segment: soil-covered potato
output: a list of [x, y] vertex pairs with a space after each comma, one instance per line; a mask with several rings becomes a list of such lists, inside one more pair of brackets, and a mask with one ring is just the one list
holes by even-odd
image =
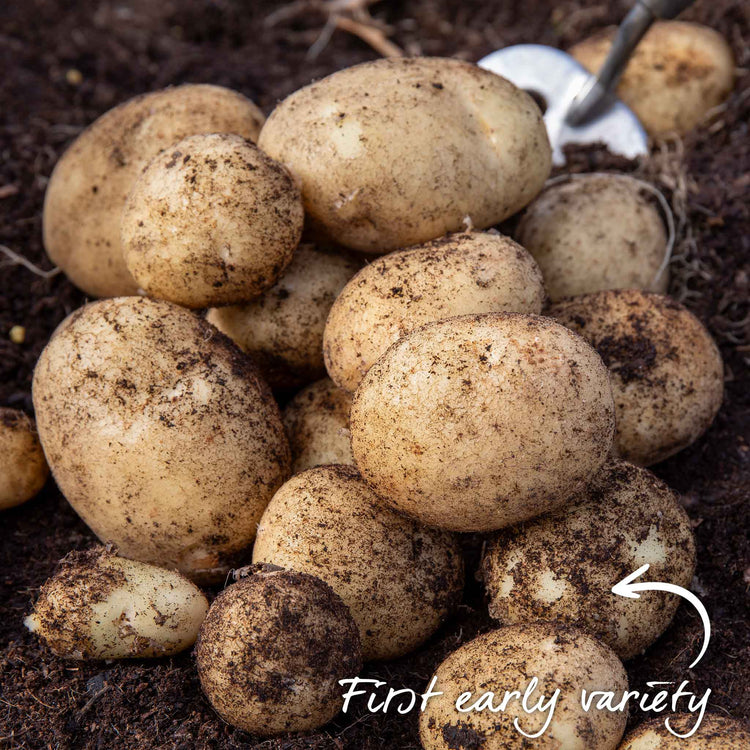
[[311, 575], [260, 565], [255, 573], [222, 591], [214, 601], [200, 631], [195, 653], [201, 685], [210, 703], [223, 719], [234, 726], [261, 736], [316, 729], [331, 720], [342, 707], [342, 689], [337, 681], [356, 676], [363, 664], [357, 627], [346, 606], [327, 584]]
[[341, 70], [290, 95], [270, 115], [260, 135], [259, 145], [272, 157], [286, 164], [300, 181], [305, 208], [314, 226], [339, 244], [365, 252], [380, 253], [424, 242], [461, 229], [467, 216], [478, 229], [490, 227], [524, 207], [539, 192], [551, 169], [551, 152], [541, 113], [531, 97], [504, 79], [469, 62], [452, 59], [420, 57], [382, 59]]
[[539, 314], [545, 299], [542, 275], [533, 258], [521, 247], [510, 239], [498, 234], [475, 232], [448, 236], [407, 250], [391, 253], [368, 264], [348, 283], [334, 303], [325, 327], [324, 352], [328, 374], [340, 386], [353, 392], [370, 367], [392, 343], [424, 324], [465, 314], [504, 311]]
[[561, 300], [550, 308], [549, 314], [587, 339], [598, 352], [610, 370], [616, 413], [615, 449], [618, 455], [634, 463], [649, 466], [670, 457], [695, 441], [708, 429], [720, 407], [723, 396], [723, 366], [720, 353], [710, 334], [697, 318], [683, 306], [667, 296], [634, 290], [613, 290]]
[[427, 524], [458, 531], [488, 531], [515, 524], [563, 505], [603, 464], [610, 449], [614, 431], [614, 408], [607, 370], [597, 353], [581, 338], [549, 318], [513, 313], [491, 313], [463, 316], [428, 324], [396, 342], [370, 369], [355, 393], [351, 411], [352, 450], [357, 467], [383, 501]]
[[277, 491], [260, 521], [253, 552], [253, 563], [265, 562], [317, 576], [328, 583], [349, 608], [359, 628], [364, 659], [393, 659], [412, 651], [428, 638], [460, 601], [464, 579], [463, 557], [458, 543], [453, 534], [424, 526], [386, 507], [363, 481], [354, 466], [336, 465], [315, 468], [293, 477]]
[[44, 244], [49, 256], [77, 286], [90, 295], [101, 297], [135, 294], [138, 286], [126, 268], [120, 240], [120, 222], [127, 195], [142, 169], [160, 152], [189, 135], [204, 133], [235, 133], [253, 141], [257, 140], [264, 117], [254, 103], [238, 93], [222, 87], [201, 84], [174, 87], [136, 97], [105, 113], [78, 137], [59, 160], [51, 176], [45, 197], [43, 220]]
[[102, 541], [114, 542], [122, 555], [179, 570], [194, 578], [220, 580], [252, 542], [257, 522], [275, 490], [289, 477], [290, 454], [278, 407], [251, 360], [211, 326], [191, 312], [169, 303], [134, 296], [94, 302], [75, 311], [60, 325], [40, 357], [34, 374], [33, 396], [40, 439], [56, 481], [68, 501]]
[[611, 587], [644, 564], [650, 564], [646, 579], [689, 587], [695, 568], [695, 544], [689, 519], [673, 491], [646, 469], [613, 458], [575, 499], [561, 511], [529, 521], [517, 527], [499, 532], [488, 545], [482, 563], [482, 575], [488, 595], [490, 615], [502, 624], [547, 620], [560, 620], [587, 630], [609, 645], [624, 660], [641, 653], [666, 630], [679, 604], [679, 597], [659, 591], [643, 592], [638, 600], [612, 595]]
[[3, 407], [0, 410], [0, 458], [2, 462], [2, 471], [0, 475], [0, 511], [21, 504], [34, 497], [43, 487], [49, 474], [49, 469], [37, 433], [34, 421], [23, 412], [15, 409]]
[[665, 727], [665, 719], [669, 722], [671, 729], [681, 735], [689, 734], [698, 720], [697, 714], [685, 714], [666, 715], [646, 721], [638, 726], [624, 738], [620, 750], [746, 750], [750, 745], [750, 728], [743, 722], [724, 716], [708, 713], [704, 714], [700, 725], [694, 734], [688, 738], [677, 737]]

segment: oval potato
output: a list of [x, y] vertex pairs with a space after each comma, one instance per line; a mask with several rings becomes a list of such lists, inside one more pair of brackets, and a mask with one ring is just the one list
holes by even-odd
[[620, 750], [746, 750], [750, 745], [750, 728], [743, 722], [724, 716], [707, 713], [703, 715], [700, 725], [691, 737], [677, 737], [664, 726], [667, 719], [673, 731], [683, 736], [694, 728], [699, 718], [697, 714], [684, 713], [662, 716], [647, 721], [639, 725], [624, 738]]
[[49, 474], [49, 469], [39, 440], [34, 421], [23, 412], [15, 409], [7, 408], [0, 408], [0, 456], [2, 456], [3, 468], [0, 474], [0, 510], [11, 508], [21, 504], [36, 496], [43, 487]]

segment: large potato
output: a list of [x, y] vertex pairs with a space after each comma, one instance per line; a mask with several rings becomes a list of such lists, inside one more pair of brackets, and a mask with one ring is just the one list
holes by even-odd
[[[685, 737], [696, 725], [699, 720], [698, 713], [680, 713], [660, 716], [649, 720], [639, 725], [624, 738], [620, 750], [746, 750], [750, 745], [750, 727], [745, 723], [722, 715], [707, 713], [703, 716], [699, 727], [691, 737]], [[672, 732], [664, 725], [667, 720]], [[683, 736], [678, 738], [673, 732]]]
[[9, 408], [0, 408], [0, 455], [3, 465], [0, 475], [0, 511], [21, 504], [34, 497], [43, 487], [49, 475], [49, 471], [33, 420], [21, 411]]
[[169, 303], [132, 297], [98, 301], [76, 311], [60, 325], [39, 359], [34, 375], [33, 396], [40, 439], [58, 485], [75, 510], [102, 540], [115, 543], [124, 556], [176, 569], [194, 578], [220, 579], [252, 542], [258, 520], [274, 492], [289, 475], [290, 453], [277, 406], [250, 359], [207, 323], [190, 312]]
[[351, 411], [352, 450], [358, 468], [384, 502], [428, 524], [457, 531], [487, 531], [511, 525], [561, 506], [599, 470], [611, 447], [614, 429], [614, 409], [607, 370], [597, 353], [583, 340], [549, 318], [511, 313], [462, 316], [429, 324], [398, 341], [371, 367], [355, 394]]
[[218, 86], [202, 85], [184, 85], [136, 97], [105, 113], [84, 131], [60, 158], [52, 174], [45, 197], [43, 220], [44, 244], [48, 255], [76, 285], [92, 296], [110, 296], [135, 294], [137, 285], [126, 268], [120, 241], [120, 219], [126, 198], [136, 178], [149, 161], [160, 152], [188, 135], [219, 132], [236, 133], [253, 141], [257, 139], [264, 117], [253, 103], [238, 93]]
[[503, 235], [477, 232], [448, 236], [421, 246], [389, 254], [365, 266], [346, 286], [333, 304], [326, 325], [323, 345], [328, 374], [339, 386], [353, 392], [369, 368], [395, 341], [424, 324], [464, 314], [505, 311], [540, 314], [545, 297], [542, 275], [534, 260], [522, 247]]
[[468, 216], [477, 228], [488, 228], [522, 208], [539, 192], [550, 171], [551, 153], [542, 115], [531, 97], [501, 77], [464, 61], [435, 58], [393, 58], [369, 62], [341, 71], [295, 92], [276, 107], [260, 134], [259, 145], [274, 158], [286, 164], [301, 182], [305, 208], [314, 225], [341, 245], [377, 254], [429, 240], [460, 229]]

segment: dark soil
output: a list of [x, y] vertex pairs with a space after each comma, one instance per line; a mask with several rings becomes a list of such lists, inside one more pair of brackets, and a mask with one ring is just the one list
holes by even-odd
[[[314, 78], [377, 55], [363, 42], [339, 30], [315, 60], [305, 59], [325, 20], [311, 5], [301, 15], [264, 29], [263, 21], [278, 3], [236, 0], [6, 0], [0, 6], [0, 242], [44, 269], [51, 268], [41, 246], [41, 209], [46, 181], [63, 148], [101, 112], [136, 94], [180, 82], [209, 82], [237, 88], [269, 111], [275, 101]], [[671, 292], [706, 322], [721, 347], [726, 365], [726, 399], [708, 435], [655, 471], [682, 493], [698, 538], [698, 569], [694, 587], [708, 607], [714, 629], [710, 649], [694, 671], [687, 668], [700, 646], [702, 627], [694, 610], [682, 605], [671, 628], [644, 656], [628, 664], [633, 688], [645, 687], [646, 680], [688, 680], [696, 692], [711, 688], [710, 709], [740, 718], [750, 716], [750, 630], [747, 607], [750, 582], [748, 491], [750, 476], [749, 278], [750, 87], [745, 69], [728, 104], [706, 126], [685, 140], [659, 144], [650, 163], [633, 165], [591, 148], [571, 154], [574, 169], [633, 168], [657, 181], [677, 209], [680, 226]], [[94, 538], [51, 483], [36, 500], [4, 514], [0, 554], [0, 745], [30, 748], [394, 748], [417, 748], [416, 716], [374, 715], [358, 708], [314, 735], [261, 742], [222, 723], [201, 696], [191, 654], [154, 662], [82, 663], [61, 661], [26, 632], [21, 623], [42, 583], [68, 550], [90, 546]], [[622, 16], [629, 3], [529, 0], [391, 0], [374, 5], [373, 14], [391, 25], [391, 39], [411, 54], [451, 55], [474, 60], [504, 44], [535, 41], [564, 47]], [[33, 364], [57, 323], [85, 300], [61, 275], [46, 279], [0, 261], [0, 404], [31, 410], [30, 387]], [[449, 651], [490, 626], [478, 586], [471, 580], [458, 615], [423, 649], [406, 659], [365, 669], [395, 687], [423, 688], [436, 665]], [[732, 42], [740, 68], [749, 66], [750, 21], [745, 0], [699, 0], [687, 16], [716, 27]], [[24, 344], [9, 342], [12, 325], [26, 326]], [[470, 569], [476, 567], [477, 543], [467, 543]]]

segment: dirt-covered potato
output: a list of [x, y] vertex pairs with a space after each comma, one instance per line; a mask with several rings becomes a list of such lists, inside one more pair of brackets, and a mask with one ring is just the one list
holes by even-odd
[[458, 543], [453, 534], [423, 526], [385, 506], [362, 480], [354, 466], [336, 465], [315, 468], [293, 477], [277, 491], [260, 521], [253, 552], [253, 563], [268, 563], [314, 575], [327, 582], [346, 604], [358, 625], [364, 659], [393, 659], [412, 651], [429, 637], [460, 601], [464, 580], [463, 557]]
[[666, 292], [669, 279], [667, 264], [667, 235], [664, 223], [652, 192], [639, 181], [625, 175], [609, 174], [588, 174], [572, 178], [568, 181], [551, 185], [527, 208], [517, 230], [518, 241], [535, 257], [542, 271], [547, 292], [552, 299], [616, 288], [638, 288], [660, 292]]
[[277, 405], [251, 360], [213, 327], [189, 311], [168, 303], [133, 296], [93, 302], [72, 313], [57, 329], [37, 363], [32, 387], [39, 435], [55, 479], [68, 501], [102, 541], [115, 543], [124, 556], [180, 570], [193, 578], [220, 580], [252, 543], [257, 522], [274, 492], [289, 475], [290, 453]]
[[2, 472], [0, 472], [0, 511], [21, 504], [34, 497], [43, 487], [49, 474], [49, 470], [36, 430], [34, 421], [23, 412], [15, 409], [2, 407], [0, 411], [0, 459], [2, 463]]
[[[724, 101], [732, 90], [735, 66], [731, 49], [725, 39], [716, 31], [700, 24], [673, 20], [658, 21], [650, 28], [634, 51], [617, 88], [617, 94], [636, 114], [650, 135], [657, 136], [671, 132], [686, 133], [699, 124], [709, 110]], [[570, 54], [592, 73], [598, 71], [610, 50], [616, 30], [613, 26], [576, 45], [570, 50]]]
[[288, 403], [283, 412], [283, 422], [289, 439], [292, 456], [292, 473], [296, 474], [319, 465], [336, 464], [353, 464], [354, 460], [351, 451], [349, 416], [352, 396], [328, 379], [323, 379], [302, 390]]
[[492, 313], [462, 316], [429, 324], [399, 340], [371, 367], [354, 396], [351, 412], [352, 449], [357, 467], [383, 501], [425, 523], [456, 531], [488, 531], [514, 524], [563, 505], [601, 467], [610, 449], [614, 430], [614, 409], [607, 370], [597, 353], [583, 340], [549, 318], [512, 313]]
[[310, 575], [261, 565], [255, 573], [222, 591], [214, 601], [200, 631], [195, 653], [200, 682], [209, 702], [225, 721], [244, 730], [261, 735], [312, 730], [325, 724], [337, 714], [343, 703], [339, 680], [355, 677], [363, 665], [357, 627], [346, 606], [326, 583]]
[[673, 491], [646, 469], [613, 458], [575, 499], [562, 510], [497, 533], [486, 549], [482, 564], [482, 575], [488, 595], [490, 615], [503, 624], [557, 619], [583, 628], [605, 641], [623, 660], [641, 653], [664, 632], [678, 607], [679, 597], [659, 591], [644, 592], [638, 600], [612, 595], [611, 587], [644, 564], [650, 564], [646, 579], [689, 587], [695, 567], [695, 545], [689, 519]]
[[462, 228], [466, 216], [480, 229], [492, 226], [529, 203], [540, 190], [550, 171], [551, 153], [542, 115], [531, 97], [506, 80], [471, 63], [458, 60], [420, 57], [382, 59], [339, 71], [292, 94], [277, 106], [262, 130], [258, 144], [273, 158], [285, 163], [301, 183], [305, 208], [314, 226], [341, 245], [370, 253], [380, 253], [433, 239]]
[[[587, 713], [581, 705], [581, 691], [614, 691], [617, 701], [628, 688], [627, 676], [622, 664], [608, 647], [579, 630], [550, 623], [538, 623], [509, 626], [481, 635], [455, 651], [437, 668], [435, 689], [445, 694], [428, 700], [426, 710], [420, 714], [420, 738], [424, 750], [454, 750], [458, 748], [480, 748], [484, 750], [510, 750], [532, 747], [553, 750], [615, 750], [623, 734], [627, 719], [626, 712], [599, 711], [594, 704]], [[518, 692], [507, 701], [504, 711], [476, 710], [466, 711], [490, 691], [495, 694], [491, 705], [498, 707], [508, 691], [523, 691], [535, 676], [539, 681], [527, 705], [534, 705], [543, 697], [548, 703], [557, 688], [561, 691], [553, 712], [549, 710], [530, 712], [524, 711]], [[525, 737], [514, 727], [514, 720], [528, 736], [544, 731], [536, 740]], [[456, 703], [463, 692], [471, 695], [460, 704], [464, 712], [457, 711]]]
[[224, 307], [210, 310], [206, 318], [232, 339], [257, 362], [270, 385], [275, 388], [289, 388], [307, 384], [326, 375], [323, 357], [323, 333], [330, 308], [337, 296], [361, 265], [356, 260], [305, 243], [297, 249], [291, 263], [275, 286], [253, 301], [243, 305]]
[[136, 97], [105, 113], [84, 131], [60, 158], [52, 174], [45, 197], [43, 220], [44, 244], [49, 256], [77, 286], [90, 295], [102, 297], [134, 294], [138, 287], [126, 268], [120, 241], [120, 218], [127, 196], [137, 176], [153, 157], [188, 135], [221, 132], [238, 134], [253, 141], [257, 139], [264, 117], [253, 103], [238, 93], [222, 87], [201, 84], [174, 87]]
[[464, 314], [505, 311], [540, 314], [545, 297], [542, 275], [533, 258], [513, 240], [498, 234], [476, 232], [451, 235], [416, 247], [386, 255], [365, 266], [346, 286], [333, 304], [325, 329], [324, 350], [326, 365], [330, 377], [340, 386], [353, 392], [369, 368], [395, 341], [424, 324]]
[[619, 750], [746, 750], [750, 745], [750, 728], [744, 723], [729, 717], [706, 713], [694, 734], [687, 738], [681, 738], [674, 735], [665, 725], [665, 719], [673, 731], [681, 735], [689, 733], [697, 723], [698, 715], [685, 713], [664, 715], [647, 721], [638, 726], [624, 738]]
[[672, 456], [699, 438], [711, 424], [721, 404], [723, 396], [723, 364], [718, 348], [701, 322], [684, 307], [667, 296], [634, 290], [613, 290], [566, 299], [550, 307], [549, 314], [587, 339], [598, 352], [609, 368], [616, 409], [616, 425], [615, 448], [618, 455], [634, 463], [649, 466]]
[[121, 226], [122, 247], [128, 271], [148, 295], [193, 308], [244, 302], [260, 295], [275, 283], [288, 265], [301, 237], [304, 215], [299, 190], [286, 169], [266, 155], [251, 142], [237, 135], [215, 133], [189, 136], [163, 151], [151, 161], [134, 183], [124, 207]]
[[57, 656], [76, 659], [109, 659], [155, 657], [175, 654], [189, 647], [194, 643], [208, 608], [208, 601], [201, 591], [188, 579], [176, 572], [123, 558], [101, 548], [83, 552], [70, 552], [60, 563], [54, 574], [43, 586], [33, 611], [24, 621], [28, 629], [42, 638]]

